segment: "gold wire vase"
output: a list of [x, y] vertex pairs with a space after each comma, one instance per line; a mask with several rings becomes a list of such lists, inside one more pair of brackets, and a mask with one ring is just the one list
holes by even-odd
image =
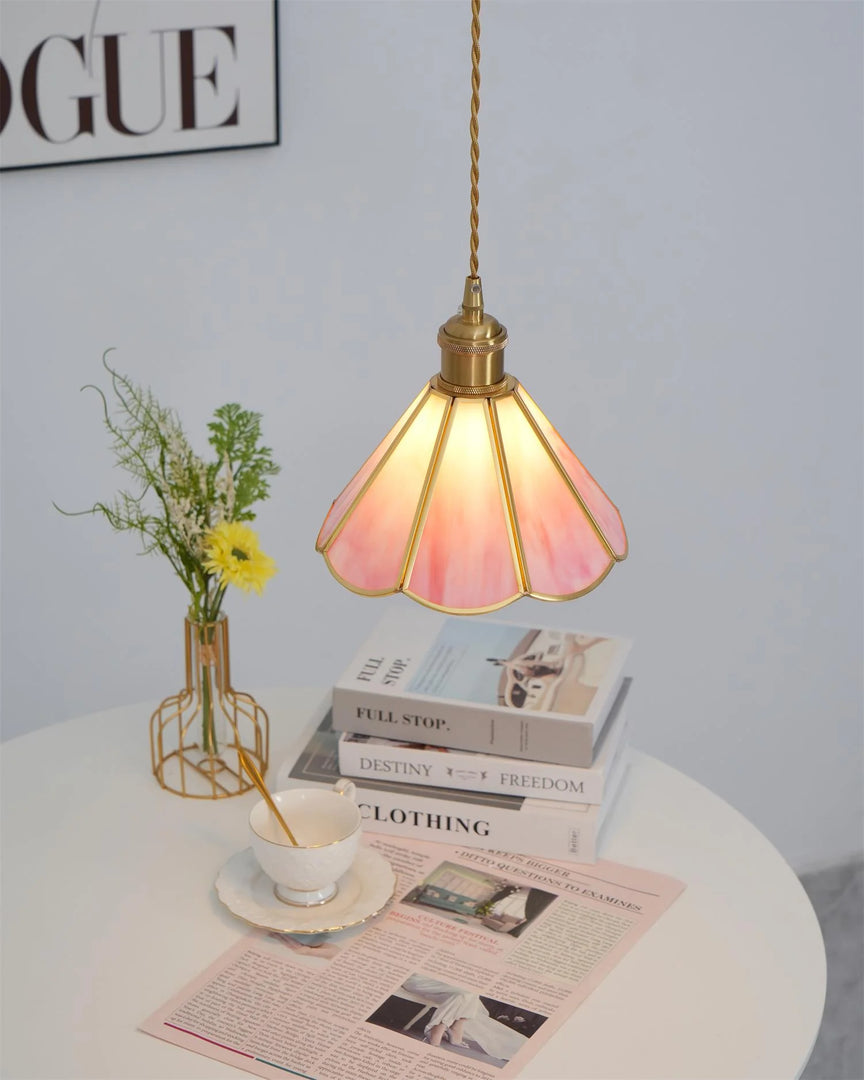
[[152, 715], [150, 725], [151, 760], [154, 774], [163, 788], [185, 797], [216, 799], [242, 794], [254, 787], [239, 762], [238, 746], [252, 756], [262, 775], [266, 772], [269, 752], [269, 718], [251, 695], [236, 691], [231, 687], [228, 618], [222, 613], [214, 623], [195, 623], [187, 617], [185, 621], [185, 686], [179, 693], [166, 698]]

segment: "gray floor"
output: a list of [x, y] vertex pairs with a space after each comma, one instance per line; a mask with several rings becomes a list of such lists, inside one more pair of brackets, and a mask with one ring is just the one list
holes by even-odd
[[800, 877], [813, 905], [825, 938], [827, 961], [827, 995], [824, 1020], [812, 1055], [801, 1080], [864, 1080], [864, 909], [864, 863], [858, 861]]

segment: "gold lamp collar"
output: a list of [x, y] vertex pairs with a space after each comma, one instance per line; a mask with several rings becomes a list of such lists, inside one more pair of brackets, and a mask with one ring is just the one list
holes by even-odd
[[504, 388], [504, 350], [508, 341], [506, 328], [493, 316], [484, 311], [482, 284], [479, 276], [473, 275], [466, 279], [462, 304], [459, 312], [439, 328], [438, 343], [441, 348], [441, 371], [438, 381], [444, 385], [440, 387], [450, 393], [475, 394]]

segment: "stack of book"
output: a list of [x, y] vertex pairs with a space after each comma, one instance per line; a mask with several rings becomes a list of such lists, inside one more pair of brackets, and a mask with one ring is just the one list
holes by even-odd
[[330, 784], [340, 776], [352, 776], [367, 830], [561, 860], [594, 862], [599, 835], [626, 772], [627, 717], [626, 701], [631, 681], [623, 672], [631, 644], [627, 639], [555, 629], [532, 629], [495, 621], [441, 617], [428, 612], [388, 614], [332, 689], [332, 702], [301, 754], [282, 765], [277, 781], [280, 787], [300, 782]]

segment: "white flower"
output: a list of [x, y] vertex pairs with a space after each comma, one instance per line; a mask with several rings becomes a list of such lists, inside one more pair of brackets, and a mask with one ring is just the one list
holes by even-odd
[[227, 452], [223, 456], [222, 470], [215, 480], [215, 489], [218, 501], [217, 508], [217, 523], [224, 521], [229, 522], [233, 520], [235, 496], [234, 478]]

